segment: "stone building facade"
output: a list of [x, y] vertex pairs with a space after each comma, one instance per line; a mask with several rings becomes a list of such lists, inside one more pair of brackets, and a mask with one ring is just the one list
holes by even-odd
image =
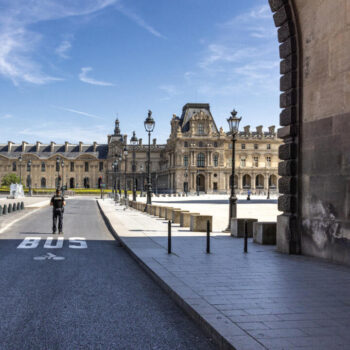
[[[23, 183], [29, 184], [30, 179], [33, 188], [53, 188], [57, 186], [58, 178], [69, 188], [99, 188], [103, 182], [109, 188], [132, 189], [134, 178], [137, 190], [145, 190], [146, 181], [148, 144], [144, 145], [141, 138], [136, 145], [129, 144], [127, 135], [122, 135], [118, 120], [116, 120], [114, 133], [108, 136], [108, 144], [82, 144], [74, 145], [67, 143], [58, 145], [53, 142], [45, 145], [38, 142], [34, 144], [23, 143], [17, 144], [9, 142], [0, 146], [0, 178], [9, 173], [21, 175]], [[171, 121], [171, 132], [166, 144], [157, 144], [154, 138], [151, 144], [151, 168], [153, 192], [164, 193], [191, 192], [224, 193], [230, 192], [230, 178], [232, 170], [232, 136], [217, 126], [211, 113], [209, 104], [188, 104], [184, 105], [181, 117], [174, 115]], [[278, 192], [278, 149], [281, 143], [276, 134], [274, 125], [264, 132], [262, 126], [258, 126], [254, 132], [247, 125], [237, 136], [235, 166], [235, 186], [238, 193], [246, 193], [249, 189], [253, 193], [267, 194], [268, 189], [271, 193]], [[111, 166], [119, 155], [123, 156], [115, 171]], [[27, 165], [30, 158], [32, 164], [30, 172]], [[18, 162], [20, 154], [23, 162]], [[125, 148], [129, 152], [125, 156]]]

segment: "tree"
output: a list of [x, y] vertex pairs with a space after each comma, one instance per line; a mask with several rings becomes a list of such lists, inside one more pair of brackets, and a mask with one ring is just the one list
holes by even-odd
[[2, 186], [9, 186], [14, 183], [20, 183], [20, 177], [13, 173], [9, 173], [11, 174], [7, 174], [2, 178], [1, 185]]

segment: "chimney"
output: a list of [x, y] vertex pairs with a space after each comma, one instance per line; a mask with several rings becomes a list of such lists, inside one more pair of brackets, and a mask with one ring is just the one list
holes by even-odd
[[15, 144], [11, 141], [8, 141], [8, 152], [9, 154], [12, 150], [12, 146]]
[[250, 135], [250, 125], [246, 125], [248, 126], [244, 126], [244, 133], [248, 135], [249, 133]]
[[66, 154], [68, 151], [69, 142], [67, 141], [65, 141], [65, 148], [64, 149], [66, 150], [64, 150]]
[[256, 132], [260, 135], [262, 135], [263, 131], [262, 133], [263, 126], [257, 126], [256, 128]]
[[40, 150], [41, 143], [42, 142], [38, 141], [36, 143], [36, 151], [37, 153], [41, 151]]
[[25, 153], [26, 151], [26, 145], [29, 144], [25, 141], [22, 141], [22, 152]]
[[153, 144], [155, 147], [156, 143], [156, 138], [154, 138], [153, 140]]
[[142, 146], [142, 138], [139, 138], [139, 146]]
[[82, 150], [83, 146], [82, 148], [83, 142], [81, 141], [79, 141], [79, 152], [82, 152]]
[[275, 125], [271, 126], [267, 129], [269, 129], [269, 133], [272, 135], [275, 135]]
[[53, 153], [54, 151], [55, 142], [51, 141], [50, 144], [50, 152]]
[[93, 152], [96, 152], [97, 148], [97, 143], [95, 140], [93, 143]]

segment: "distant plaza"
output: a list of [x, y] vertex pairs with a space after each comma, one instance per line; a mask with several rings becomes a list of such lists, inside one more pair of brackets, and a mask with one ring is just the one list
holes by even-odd
[[[57, 143], [43, 144], [38, 141], [34, 145], [24, 141], [20, 144], [9, 141], [5, 144], [0, 144], [0, 179], [7, 174], [14, 173], [22, 177], [22, 182], [28, 186], [31, 178], [31, 188], [56, 188], [59, 180], [68, 188], [100, 188], [103, 183], [108, 188], [127, 189], [132, 190], [134, 177], [137, 191], [145, 191], [147, 179], [147, 156], [148, 144], [134, 136], [132, 143], [128, 139], [128, 135], [122, 135], [118, 118], [115, 122], [114, 134], [108, 135], [106, 144], [83, 144]], [[188, 103], [183, 107], [181, 117], [174, 114], [170, 122], [171, 130], [166, 144], [158, 144], [155, 137], [150, 144], [151, 155], [150, 168], [153, 193], [228, 193], [230, 189], [230, 178], [232, 171], [232, 138], [230, 132], [225, 132], [222, 126], [218, 128], [211, 113], [209, 104], [195, 103]], [[282, 142], [277, 136], [274, 126], [270, 126], [266, 132], [258, 125], [254, 131], [247, 125], [237, 135], [235, 158], [235, 187], [238, 194], [245, 194], [249, 190], [254, 194], [278, 193], [278, 149]], [[117, 165], [115, 159], [120, 159]], [[31, 166], [27, 167], [30, 160]]]

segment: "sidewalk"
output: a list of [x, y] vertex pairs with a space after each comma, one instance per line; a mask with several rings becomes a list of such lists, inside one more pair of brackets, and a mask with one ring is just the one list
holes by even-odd
[[243, 254], [243, 240], [235, 239], [223, 233], [214, 233], [211, 240], [211, 254], [205, 254], [205, 236], [201, 233], [195, 233], [174, 224], [172, 228], [173, 240], [173, 254], [167, 255], [167, 222], [161, 219], [116, 205], [110, 200], [97, 200], [106, 218], [127, 249], [163, 288], [168, 291], [175, 301], [211, 334], [221, 348], [231, 348], [239, 350], [274, 349], [334, 350], [350, 348], [350, 268], [338, 265], [331, 264], [308, 257], [283, 255], [275, 252], [273, 247], [262, 246], [249, 242], [249, 254]]

